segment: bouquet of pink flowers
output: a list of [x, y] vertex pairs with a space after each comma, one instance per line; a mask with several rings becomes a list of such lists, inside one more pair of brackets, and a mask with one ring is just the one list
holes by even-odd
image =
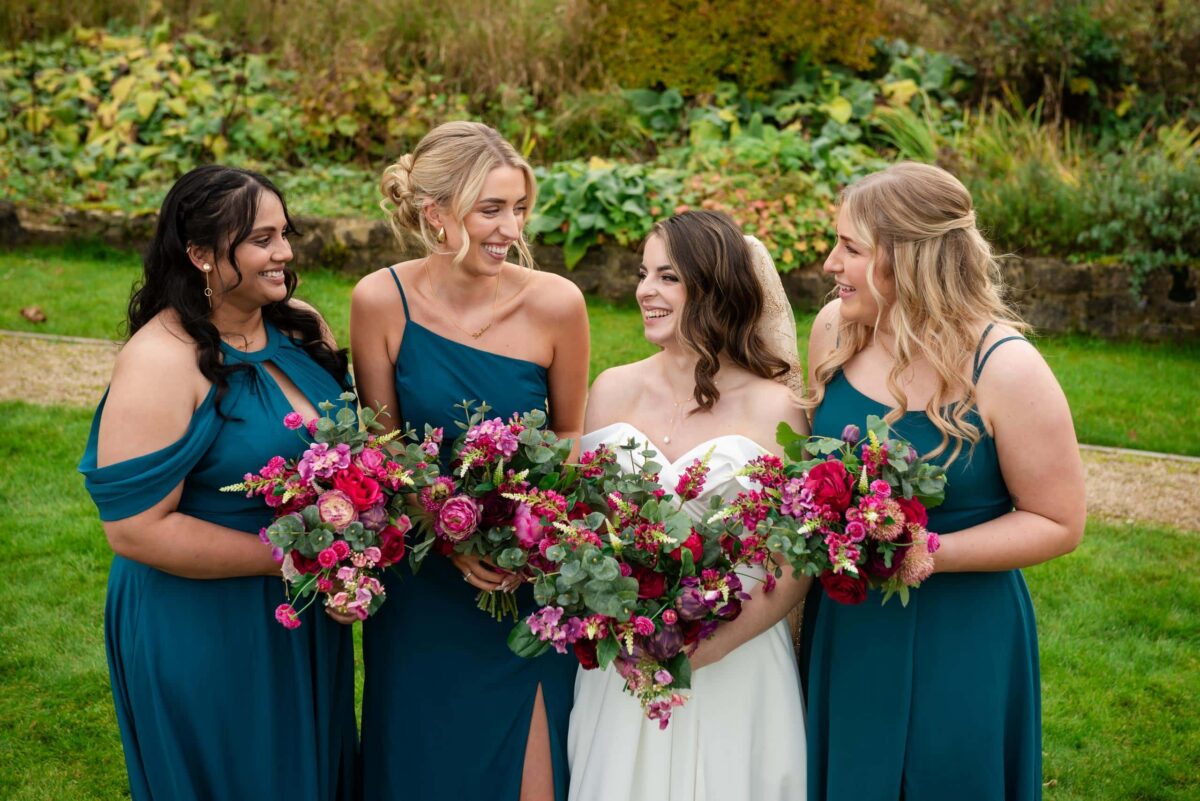
[[636, 441], [622, 446], [635, 470], [621, 469], [617, 452], [606, 446], [582, 455], [579, 469], [584, 479], [575, 495], [588, 506], [584, 514], [545, 514], [539, 522], [549, 535], [539, 543], [534, 582], [535, 599], [542, 607], [515, 627], [509, 638], [510, 648], [520, 655], [535, 656], [552, 647], [563, 654], [570, 646], [584, 669], [614, 667], [625, 680], [627, 690], [639, 700], [648, 717], [666, 729], [673, 709], [683, 704], [692, 679], [688, 649], [711, 634], [721, 621], [735, 619], [747, 597], [737, 568], [767, 556], [754, 539], [743, 541], [727, 526], [693, 522], [680, 505], [699, 496], [708, 472], [708, 455], [695, 461], [679, 480], [672, 498], [657, 483], [659, 466], [651, 461], [635, 462]]
[[437, 477], [436, 446], [425, 442], [400, 447], [400, 439], [415, 440], [415, 435], [393, 432], [379, 436], [370, 432], [383, 430], [370, 407], [355, 413], [356, 396], [348, 391], [339, 397], [342, 407], [331, 416], [336, 404], [326, 401], [318, 405], [324, 415], [306, 424], [296, 411], [285, 416], [283, 426], [295, 431], [307, 447], [299, 458], [276, 456], [257, 472], [245, 474], [242, 482], [221, 488], [260, 497], [276, 514], [272, 523], [260, 531], [261, 539], [272, 546], [294, 599], [309, 599], [298, 610], [292, 601], [278, 605], [274, 617], [289, 630], [300, 625], [299, 614], [322, 593], [327, 607], [363, 619], [376, 611], [386, 598], [376, 572], [399, 561], [405, 555], [410, 519], [404, 512], [404, 495], [426, 486]]
[[[538, 547], [546, 535], [543, 521], [565, 519], [581, 483], [580, 471], [566, 464], [572, 444], [546, 429], [547, 415], [538, 409], [506, 420], [486, 417], [491, 407], [465, 402], [460, 406], [464, 413], [463, 434], [453, 443], [450, 473], [435, 479], [419, 492], [420, 521], [425, 537], [413, 550], [414, 569], [433, 547], [444, 553], [475, 554], [495, 564], [500, 570], [530, 577], [535, 565], [545, 566]], [[516, 600], [512, 592], [493, 591], [479, 594], [479, 607], [499, 619], [518, 616]], [[442, 431], [432, 433], [440, 439]]]
[[871, 587], [882, 588], [884, 603], [895, 593], [907, 605], [908, 594], [931, 574], [939, 536], [927, 530], [927, 509], [943, 502], [946, 482], [944, 468], [919, 458], [910, 444], [891, 435], [890, 427], [880, 417], [870, 416], [865, 440], [857, 426], [847, 426], [841, 439], [817, 437], [804, 438], [782, 423], [778, 437], [789, 458], [802, 460], [785, 464], [776, 457], [762, 457], [749, 464], [745, 473], [763, 488], [741, 493], [719, 515], [725, 519], [736, 519], [765, 540], [766, 548], [785, 557], [796, 573], [817, 577], [827, 594], [839, 603], [861, 604]]

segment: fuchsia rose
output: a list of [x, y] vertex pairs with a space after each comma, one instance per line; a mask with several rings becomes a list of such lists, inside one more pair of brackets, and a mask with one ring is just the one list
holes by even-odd
[[902, 496], [898, 496], [894, 499], [904, 516], [904, 522], [906, 526], [910, 524], [917, 524], [923, 528], [928, 525], [928, 514], [926, 509], [922, 503], [915, 498], [905, 498]]
[[284, 416], [283, 425], [290, 430], [296, 430], [304, 426], [304, 421], [302, 415], [297, 412], [293, 411]]
[[818, 578], [829, 597], [838, 602], [849, 605], [857, 605], [866, 599], [868, 586], [866, 578], [862, 576], [854, 576], [844, 573], [837, 574], [828, 571]]
[[343, 540], [336, 540], [330, 547], [333, 551], [338, 561], [345, 559], [350, 553], [351, 549], [348, 543]]
[[444, 503], [439, 511], [435, 526], [437, 533], [445, 539], [455, 543], [464, 541], [474, 533], [479, 524], [481, 516], [480, 508], [474, 499], [463, 495], [459, 495], [450, 498]]
[[687, 548], [692, 554], [694, 563], [698, 565], [701, 561], [703, 554], [703, 542], [699, 534], [693, 528], [687, 537], [681, 545], [681, 546], [670, 552], [670, 556], [677, 561], [681, 561], [682, 557], [682, 549]]
[[278, 606], [275, 611], [275, 617], [277, 621], [287, 629], [294, 629], [300, 626], [301, 622], [295, 609], [289, 603], [285, 603]]
[[815, 466], [808, 471], [803, 480], [804, 488], [811, 492], [814, 503], [827, 506], [839, 513], [844, 512], [850, 505], [853, 489], [853, 479], [842, 462], [835, 459], [831, 459]]
[[335, 489], [323, 493], [317, 498], [316, 503], [321, 521], [330, 524], [336, 531], [341, 531], [352, 522], [357, 520], [358, 512], [351, 498], [341, 491]]
[[338, 557], [336, 551], [331, 547], [323, 550], [318, 554], [317, 560], [321, 567], [327, 569], [334, 567], [338, 561]]
[[364, 511], [376, 505], [382, 499], [382, 494], [379, 483], [374, 479], [367, 476], [357, 466], [350, 465], [336, 474], [333, 479], [334, 489], [343, 492], [351, 501], [359, 512]]

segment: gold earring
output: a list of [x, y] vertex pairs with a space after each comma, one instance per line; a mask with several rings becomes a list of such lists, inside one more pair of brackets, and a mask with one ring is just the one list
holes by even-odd
[[439, 244], [445, 243], [446, 237], [446, 233], [444, 227], [439, 227], [438, 231], [435, 237], [435, 241]]
[[204, 274], [205, 284], [204, 294], [211, 302], [212, 292], [209, 279], [209, 274], [212, 268], [210, 264], [204, 263], [201, 268]]

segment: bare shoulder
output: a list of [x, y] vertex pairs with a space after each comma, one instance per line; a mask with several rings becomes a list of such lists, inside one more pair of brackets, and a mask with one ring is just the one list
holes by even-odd
[[317, 320], [319, 324], [322, 337], [330, 347], [336, 349], [337, 345], [335, 338], [324, 317], [316, 307], [311, 304], [297, 298], [293, 298], [287, 303], [290, 307], [316, 316]]
[[786, 422], [795, 429], [800, 430], [805, 424], [804, 412], [795, 394], [784, 384], [776, 380], [756, 377], [742, 388], [740, 395], [743, 418], [751, 422], [756, 431], [754, 439], [767, 446], [775, 441], [775, 432], [779, 422]]
[[376, 311], [389, 310], [400, 301], [400, 296], [393, 273], [403, 268], [404, 263], [379, 269], [359, 279], [352, 292], [352, 304], [355, 309], [362, 311]]
[[639, 395], [646, 379], [646, 360], [609, 368], [600, 373], [592, 384], [588, 396], [585, 426], [586, 430], [592, 431], [619, 420], [625, 416]]
[[128, 413], [138, 413], [164, 407], [187, 407], [189, 415], [207, 393], [210, 385], [198, 366], [196, 345], [171, 313], [163, 311], [132, 336], [117, 356], [110, 388], [108, 405]]
[[578, 286], [565, 277], [552, 273], [532, 270], [525, 271], [526, 281], [522, 294], [522, 304], [538, 317], [550, 323], [561, 323], [577, 319], [579, 315], [586, 315], [586, 304], [582, 293]]
[[[996, 325], [984, 340], [980, 349], [980, 374], [976, 385], [979, 405], [986, 418], [988, 410], [995, 410], [1032, 401], [1062, 397], [1062, 391], [1048, 364], [1034, 345], [1011, 327]], [[1023, 337], [1002, 342], [1009, 337]]]

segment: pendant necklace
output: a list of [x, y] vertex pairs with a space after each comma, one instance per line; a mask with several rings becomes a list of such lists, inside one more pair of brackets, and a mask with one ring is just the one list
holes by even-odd
[[457, 322], [454, 315], [449, 308], [441, 299], [436, 286], [433, 281], [428, 265], [428, 257], [424, 262], [424, 268], [430, 288], [436, 302], [446, 313], [452, 325], [462, 333], [476, 340], [478, 339], [491, 328], [494, 322], [496, 306], [500, 285], [500, 273], [496, 277], [496, 284], [491, 306], [491, 314], [488, 322], [482, 327], [475, 331], [469, 331], [461, 327]]

